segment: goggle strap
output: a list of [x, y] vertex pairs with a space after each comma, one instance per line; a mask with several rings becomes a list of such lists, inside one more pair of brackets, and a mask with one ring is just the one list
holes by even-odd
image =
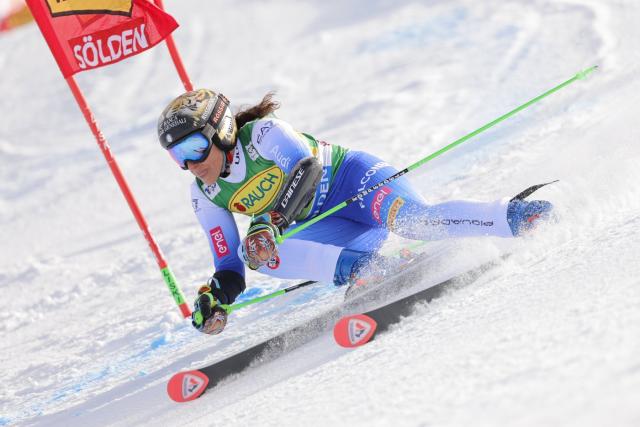
[[201, 132], [207, 139], [211, 141], [216, 133], [216, 130], [211, 124], [207, 123], [204, 127]]
[[208, 121], [202, 130], [202, 134], [210, 140], [216, 147], [225, 152], [229, 151], [232, 147], [222, 144], [217, 132], [220, 121], [224, 116], [224, 114], [229, 105], [229, 101], [223, 94], [218, 94], [215, 105]]
[[229, 102], [227, 98], [222, 94], [218, 94], [215, 105], [209, 118], [208, 122], [217, 130], [221, 120], [224, 116], [224, 111], [229, 107]]

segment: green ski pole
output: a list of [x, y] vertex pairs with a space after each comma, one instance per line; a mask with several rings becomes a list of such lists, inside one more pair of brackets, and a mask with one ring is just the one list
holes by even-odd
[[269, 294], [251, 299], [241, 303], [231, 304], [221, 304], [220, 307], [224, 309], [229, 314], [234, 311], [245, 307], [254, 304], [283, 295], [287, 293], [298, 289], [307, 286], [318, 283], [314, 281], [307, 281], [302, 283], [294, 285], [284, 289], [279, 290]]
[[546, 97], [569, 85], [577, 80], [584, 79], [598, 67], [596, 65], [579, 72], [573, 77], [501, 116], [422, 159], [406, 168], [378, 183], [360, 192], [348, 199], [325, 212], [298, 226], [277, 237], [277, 242], [279, 243], [325, 218], [353, 203], [381, 187], [418, 168], [433, 159], [448, 151], [490, 128], [534, 104]]

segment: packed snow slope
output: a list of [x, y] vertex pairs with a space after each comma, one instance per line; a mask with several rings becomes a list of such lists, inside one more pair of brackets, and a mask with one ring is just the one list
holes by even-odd
[[[399, 167], [406, 166], [596, 63], [601, 68], [587, 79], [574, 84], [413, 173], [411, 179], [430, 202], [458, 199], [492, 200], [512, 196], [529, 185], [556, 179], [561, 181], [536, 194], [555, 203], [560, 220], [511, 245], [515, 255], [474, 283], [457, 287], [436, 301], [416, 308], [415, 313], [368, 346], [353, 352], [338, 350], [327, 335], [267, 365], [251, 369], [194, 402], [179, 406], [167, 398], [164, 385], [172, 373], [218, 360], [284, 330], [340, 301], [342, 291], [323, 285], [236, 313], [221, 337], [201, 336], [182, 320], [161, 279], [155, 262], [36, 26], [23, 27], [0, 37], [0, 291], [4, 300], [0, 314], [0, 425], [359, 425], [444, 426], [489, 425], [640, 426], [640, 130], [640, 5], [636, 0], [406, 1], [297, 1], [167, 0], [165, 5], [181, 25], [174, 35], [195, 86], [222, 90], [236, 106], [251, 104], [273, 89], [283, 104], [278, 116], [327, 141], [372, 152]], [[212, 271], [207, 242], [190, 209], [189, 174], [177, 168], [155, 140], [155, 123], [160, 110], [183, 89], [164, 46], [118, 64], [77, 76], [151, 227], [189, 300]], [[501, 240], [478, 239], [434, 244], [431, 251], [449, 251], [444, 268], [454, 272], [481, 257], [500, 253]], [[248, 273], [249, 296], [292, 284]], [[423, 285], [434, 279], [427, 270]]]

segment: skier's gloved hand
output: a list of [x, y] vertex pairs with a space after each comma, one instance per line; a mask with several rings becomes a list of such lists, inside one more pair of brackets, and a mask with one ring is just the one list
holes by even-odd
[[219, 289], [214, 289], [208, 284], [203, 286], [198, 290], [198, 295], [194, 303], [194, 309], [192, 313], [192, 325], [202, 333], [214, 335], [220, 333], [226, 325], [228, 313], [220, 306], [220, 299], [214, 295]]
[[280, 235], [281, 231], [277, 224], [277, 212], [270, 212], [252, 218], [247, 234], [242, 243], [242, 253], [244, 262], [250, 269], [255, 270], [264, 265], [278, 262], [278, 253], [276, 243], [276, 238]]

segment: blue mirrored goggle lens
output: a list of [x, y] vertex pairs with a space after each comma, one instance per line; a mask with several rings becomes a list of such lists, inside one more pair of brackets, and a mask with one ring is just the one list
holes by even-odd
[[186, 170], [186, 161], [191, 161], [198, 162], [204, 160], [208, 153], [210, 148], [210, 142], [205, 136], [200, 133], [195, 133], [186, 137], [177, 144], [170, 148], [168, 150], [171, 156], [178, 165]]

